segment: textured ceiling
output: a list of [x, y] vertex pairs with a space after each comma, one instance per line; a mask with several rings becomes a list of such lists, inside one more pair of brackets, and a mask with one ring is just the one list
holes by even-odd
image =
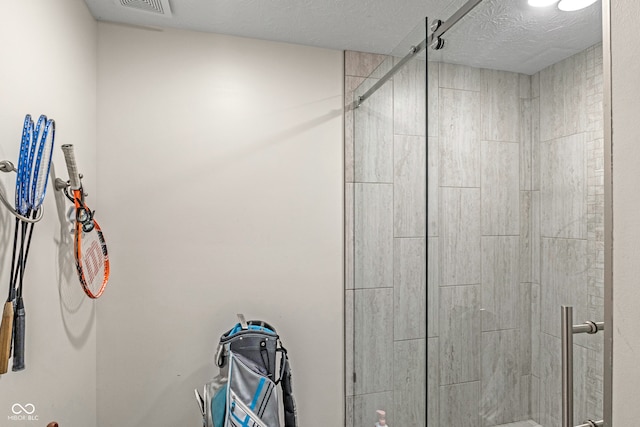
[[532, 74], [556, 62], [581, 51], [601, 41], [602, 35], [602, 22], [600, 1], [583, 10], [572, 12], [563, 12], [554, 7], [539, 9], [529, 7], [526, 0], [484, 0], [449, 32], [445, 34], [445, 48], [436, 54], [430, 53], [430, 57], [437, 58], [443, 61], [457, 63], [485, 68], [491, 68]]
[[[408, 47], [399, 46], [411, 31], [424, 21], [424, 17], [446, 19], [467, 0], [169, 0], [172, 16], [164, 16], [120, 5], [120, 0], [85, 0], [94, 17], [99, 20], [142, 26], [178, 28], [285, 42], [336, 49], [388, 54], [408, 51]], [[554, 7], [536, 11], [528, 7], [525, 0], [485, 0], [445, 36], [447, 45], [432, 58], [482, 67], [532, 73], [598, 42], [601, 36], [601, 21], [600, 2], [580, 12], [560, 12]], [[158, 0], [133, 0], [141, 4], [158, 2]], [[421, 39], [407, 42], [416, 45]]]

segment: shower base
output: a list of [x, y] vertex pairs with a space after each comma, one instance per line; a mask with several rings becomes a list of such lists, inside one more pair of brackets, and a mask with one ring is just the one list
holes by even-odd
[[522, 421], [511, 423], [501, 425], [495, 427], [541, 427], [539, 424], [531, 420], [527, 420], [529, 421]]

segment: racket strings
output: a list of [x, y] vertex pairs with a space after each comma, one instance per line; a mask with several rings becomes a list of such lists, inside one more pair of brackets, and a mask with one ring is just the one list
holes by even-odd
[[36, 166], [34, 169], [34, 179], [32, 183], [31, 194], [31, 202], [32, 208], [37, 209], [43, 202], [47, 186], [55, 137], [55, 120], [47, 119], [45, 115], [41, 116], [46, 122], [43, 129], [36, 160]]
[[15, 208], [21, 215], [25, 215], [28, 207], [28, 190], [30, 175], [30, 169], [29, 158], [31, 143], [33, 139], [34, 128], [34, 124], [31, 116], [27, 114], [24, 121], [18, 163], [16, 183], [15, 202]]
[[94, 229], [90, 232], [83, 232], [81, 223], [76, 223], [76, 230], [75, 246], [76, 256], [76, 265], [81, 284], [86, 294], [91, 298], [98, 298], [103, 292], [106, 286], [109, 276], [109, 262], [106, 244], [102, 233], [98, 225], [94, 223]]

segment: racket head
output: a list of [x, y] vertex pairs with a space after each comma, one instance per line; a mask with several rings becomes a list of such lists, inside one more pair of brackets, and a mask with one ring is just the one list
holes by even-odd
[[[51, 119], [46, 119], [46, 116], [40, 116], [45, 118], [46, 120], [40, 136], [40, 141], [35, 159], [33, 176], [31, 181], [30, 202], [31, 209], [37, 210], [42, 204], [44, 200], [49, 175], [55, 137], [55, 121]], [[38, 130], [34, 135], [39, 135]]]
[[34, 128], [33, 121], [31, 123], [31, 141], [30, 141], [26, 168], [24, 171], [25, 175], [24, 180], [23, 194], [21, 196], [22, 201], [21, 203], [26, 206], [27, 213], [31, 208], [31, 184], [34, 179], [34, 172], [35, 160], [38, 147], [38, 139], [42, 129], [46, 121], [46, 116], [41, 115], [38, 120]]
[[28, 208], [28, 183], [30, 167], [28, 164], [29, 160], [29, 156], [30, 146], [33, 134], [34, 124], [31, 116], [27, 114], [24, 120], [17, 171], [15, 197], [15, 205], [16, 211], [22, 215], [26, 215]]
[[[76, 224], [74, 242], [74, 252], [79, 280], [86, 295], [93, 299], [99, 298], [103, 293], [107, 285], [110, 273], [109, 261], [107, 247], [102, 231], [98, 223], [93, 219], [91, 219], [92, 227], [88, 230], [81, 221], [76, 220]], [[89, 212], [88, 208], [84, 205], [80, 205], [78, 201], [79, 194], [76, 194], [76, 209], [84, 209]], [[79, 192], [77, 189], [74, 193]]]

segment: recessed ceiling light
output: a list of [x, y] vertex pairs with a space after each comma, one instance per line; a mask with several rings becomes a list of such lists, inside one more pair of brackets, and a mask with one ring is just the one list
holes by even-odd
[[551, 5], [557, 2], [559, 0], [528, 0], [528, 4], [533, 7], [546, 7]]
[[561, 0], [559, 4], [558, 3], [558, 8], [563, 11], [574, 11], [585, 8], [591, 5], [598, 0]]

